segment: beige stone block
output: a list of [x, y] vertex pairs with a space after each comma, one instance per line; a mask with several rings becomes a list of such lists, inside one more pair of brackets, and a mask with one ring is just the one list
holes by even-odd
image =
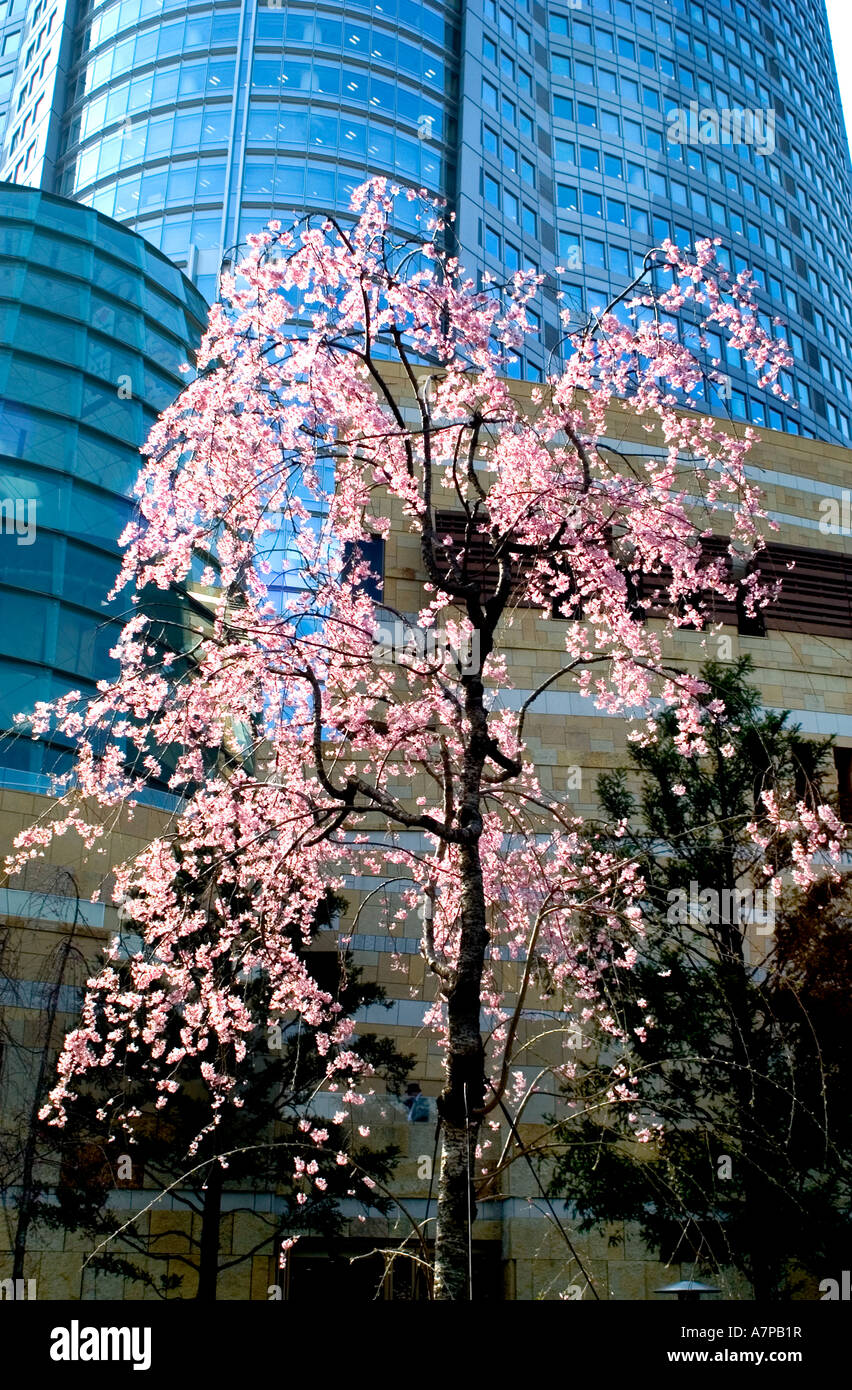
[[252, 1278], [252, 1260], [246, 1260], [228, 1269], [220, 1271], [217, 1282], [217, 1301], [247, 1301], [251, 1298]]
[[256, 1245], [267, 1236], [271, 1238], [275, 1229], [272, 1216], [266, 1218], [253, 1212], [234, 1212], [233, 1217], [233, 1248], [236, 1255], [247, 1251]]
[[540, 1259], [533, 1264], [533, 1296], [536, 1301], [561, 1301], [561, 1297], [571, 1286], [584, 1288], [584, 1281], [579, 1273], [575, 1262], [570, 1259]]
[[269, 1301], [269, 1287], [277, 1282], [278, 1275], [277, 1262], [277, 1255], [258, 1254], [253, 1257], [251, 1261], [249, 1296], [252, 1300]]
[[518, 1258], [551, 1259], [561, 1257], [565, 1249], [564, 1238], [549, 1220], [543, 1217], [534, 1216], [527, 1219], [514, 1219], [511, 1224], [510, 1245], [512, 1255]]
[[591, 1257], [604, 1259], [608, 1261], [622, 1261], [624, 1257], [624, 1230], [623, 1223], [609, 1223], [602, 1232], [594, 1231], [587, 1233], [585, 1238], [586, 1246]]
[[100, 1302], [106, 1300], [125, 1300], [130, 1282], [124, 1276], [103, 1271], [96, 1271], [86, 1281], [84, 1288], [84, 1297], [86, 1301]]
[[645, 1297], [650, 1300], [660, 1302], [665, 1300], [666, 1296], [656, 1294], [657, 1289], [679, 1281], [692, 1275], [692, 1266], [666, 1265], [649, 1259], [644, 1265], [645, 1289]]
[[631, 1222], [624, 1222], [624, 1257], [626, 1261], [644, 1261], [653, 1258], [653, 1254], [641, 1236], [638, 1226]]
[[64, 1232], [62, 1228], [53, 1229], [44, 1225], [36, 1225], [30, 1228], [27, 1244], [29, 1250], [36, 1254], [44, 1252], [61, 1252], [64, 1248]]
[[610, 1261], [608, 1265], [608, 1295], [610, 1299], [629, 1301], [643, 1301], [646, 1297], [645, 1264], [641, 1261]]
[[[65, 1229], [62, 1249], [64, 1254], [75, 1256], [79, 1254], [87, 1255], [91, 1252], [96, 1241], [93, 1241], [92, 1237], [82, 1232]], [[116, 1212], [116, 1228], [126, 1219], [125, 1215]]]
[[160, 1255], [169, 1254], [188, 1254], [191, 1248], [189, 1240], [191, 1232], [191, 1213], [175, 1210], [153, 1210], [149, 1217], [149, 1232], [151, 1243], [151, 1249]]
[[516, 1301], [532, 1301], [535, 1297], [534, 1265], [530, 1259], [520, 1259], [514, 1258], [514, 1285]]
[[82, 1269], [82, 1262], [77, 1255], [70, 1254], [51, 1254], [49, 1264], [43, 1265], [41, 1286], [39, 1290], [39, 1299], [78, 1301], [80, 1296]]

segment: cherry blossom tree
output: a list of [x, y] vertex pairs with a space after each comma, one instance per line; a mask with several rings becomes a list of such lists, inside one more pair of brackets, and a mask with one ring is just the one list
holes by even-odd
[[[116, 897], [129, 899], [146, 947], [131, 961], [132, 987], [109, 965], [91, 982], [80, 1026], [68, 1036], [48, 1111], [61, 1124], [77, 1078], [111, 1066], [119, 1040], [147, 1051], [165, 1104], [175, 1087], [171, 1072], [187, 1054], [197, 1055], [213, 1098], [211, 1125], [234, 1090], [228, 1058], [241, 1059], [253, 1024], [238, 982], [263, 972], [273, 1017], [305, 1019], [317, 1035], [343, 1113], [362, 1102], [370, 1081], [351, 1028], [305, 967], [300, 949], [320, 901], [360, 876], [398, 885], [388, 931], [415, 919], [436, 997], [429, 1019], [445, 1048], [434, 1296], [468, 1299], [474, 1156], [490, 1117], [511, 1093], [513, 1049], [536, 961], [579, 1012], [619, 1041], [600, 981], [632, 964], [643, 928], [637, 865], [587, 837], [565, 789], [543, 784], [526, 743], [527, 720], [541, 694], [558, 683], [615, 717], [645, 717], [637, 736], [653, 741], [655, 708], [675, 711], [680, 753], [702, 752], [701, 683], [665, 658], [666, 640], [679, 626], [703, 627], [708, 588], [758, 607], [771, 598], [753, 571], [736, 580], [725, 556], [708, 559], [699, 542], [716, 520], [740, 563], [760, 549], [767, 520], [744, 464], [755, 436], [688, 409], [718, 371], [685, 347], [678, 321], [724, 330], [769, 390], [788, 359], [784, 344], [761, 329], [747, 276], [729, 281], [706, 241], [691, 256], [668, 243], [651, 254], [632, 290], [564, 342], [564, 367], [523, 404], [505, 374], [531, 327], [526, 310], [540, 283], [532, 272], [476, 290], [446, 249], [452, 221], [421, 193], [418, 237], [395, 235], [397, 190], [376, 179], [354, 194], [351, 220], [310, 218], [257, 235], [214, 306], [192, 381], [150, 434], [118, 585], [138, 604], [117, 645], [120, 675], [83, 706], [76, 692], [36, 713], [35, 733], [55, 723], [79, 746], [74, 779], [49, 818], [20, 835], [17, 861], [39, 854], [54, 834], [75, 830], [90, 849], [103, 840], [106, 810], [129, 810], [148, 781], [166, 782], [181, 801], [165, 832], [117, 871]], [[560, 622], [565, 659], [538, 687], [510, 709], [512, 622], [521, 605]], [[367, 543], [401, 525], [418, 537], [423, 599], [417, 615], [396, 611], [377, 595]], [[198, 582], [212, 613], [180, 658], [164, 653], [145, 614], [144, 593]], [[798, 870], [805, 877], [839, 830], [829, 809], [771, 806], [769, 817], [798, 839]], [[642, 418], [662, 448], [624, 457], [604, 442], [621, 416]], [[639, 574], [655, 576], [666, 610], [653, 626], [636, 594]], [[422, 638], [389, 661], [378, 636], [391, 621]], [[517, 987], [503, 991], [496, 962], [517, 962]], [[188, 872], [206, 887], [188, 897], [177, 888]], [[166, 1047], [167, 1021], [179, 1015], [179, 1043]]]

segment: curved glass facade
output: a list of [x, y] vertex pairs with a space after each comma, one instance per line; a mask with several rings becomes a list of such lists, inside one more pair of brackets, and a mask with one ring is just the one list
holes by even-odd
[[[346, 209], [352, 187], [374, 172], [445, 195], [456, 207], [460, 259], [474, 273], [536, 268], [547, 278], [534, 309], [541, 332], [515, 371], [536, 379], [553, 364], [561, 337], [559, 291], [580, 316], [626, 286], [643, 252], [669, 234], [681, 243], [719, 234], [731, 272], [753, 267], [765, 323], [780, 316], [796, 362], [782, 383], [799, 405], [796, 411], [759, 390], [735, 353], [724, 361], [730, 388], [709, 405], [733, 418], [849, 444], [852, 431], [852, 178], [823, 0], [803, 0], [794, 17], [776, 0], [296, 0], [29, 0], [22, 30], [9, 38], [18, 55], [2, 156], [6, 177], [59, 191], [133, 227], [185, 269], [210, 299], [223, 255], [273, 214]], [[25, 0], [6, 0], [10, 13]]]
[[83, 8], [75, 34], [59, 180], [60, 191], [134, 227], [192, 274], [201, 289], [212, 298], [222, 254], [271, 217], [306, 208], [346, 210], [353, 189], [371, 173], [389, 173], [443, 195], [452, 193], [457, 97], [455, 5], [404, 0], [350, 0], [317, 4], [189, 3], [185, 0], [122, 0]]
[[[849, 444], [852, 437], [852, 206], [849, 159], [823, 0], [808, 0], [792, 15], [787, 6], [744, 4], [737, 0], [680, 0], [654, 5], [627, 0], [597, 0], [580, 8], [552, 4], [548, 12], [559, 260], [565, 268], [564, 287], [581, 308], [602, 302], [607, 293], [625, 286], [646, 249], [669, 235], [682, 245], [710, 235], [722, 238], [721, 258], [735, 274], [749, 267], [756, 277], [764, 327], [778, 315], [796, 363], [782, 383], [800, 407], [793, 411], [756, 387], [755, 375], [744, 372], [739, 354], [718, 352], [731, 386], [710, 404], [740, 420]], [[489, 30], [498, 43], [499, 19]]]
[[[709, 405], [734, 419], [845, 443], [852, 437], [852, 200], [849, 157], [823, 0], [807, 0], [795, 10], [767, 0], [551, 0], [547, 6], [522, 0], [476, 0], [467, 6], [463, 167], [481, 166], [480, 179], [464, 178], [458, 197], [463, 241], [477, 244], [482, 264], [494, 274], [530, 263], [561, 268], [559, 284], [579, 319], [628, 285], [645, 252], [668, 235], [684, 245], [706, 236], [722, 237], [721, 257], [735, 274], [748, 267], [755, 273], [763, 323], [780, 316], [796, 362], [783, 383], [800, 408], [792, 410], [758, 388], [734, 352], [722, 364], [731, 384]], [[545, 347], [555, 343], [546, 296], [543, 303]]]
[[108, 653], [116, 634], [116, 608], [103, 605], [119, 566], [117, 540], [131, 513], [130, 492], [140, 466], [139, 449], [158, 413], [175, 398], [184, 381], [178, 369], [200, 337], [207, 307], [195, 287], [163, 256], [125, 228], [91, 210], [38, 191], [2, 183], [0, 193], [0, 768], [38, 773], [61, 765], [61, 751], [26, 737], [8, 738], [14, 714], [75, 688], [91, 693], [110, 667]]
[[0, 129], [4, 123], [13, 89], [16, 64], [22, 36], [25, 6], [25, 0], [0, 0]]

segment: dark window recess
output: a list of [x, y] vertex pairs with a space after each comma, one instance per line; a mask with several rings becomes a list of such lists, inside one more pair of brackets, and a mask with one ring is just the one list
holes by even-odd
[[[782, 580], [782, 589], [778, 600], [765, 610], [765, 621], [768, 629], [795, 631], [842, 638], [852, 639], [852, 556], [773, 543], [759, 556], [759, 572], [764, 581]], [[792, 562], [795, 567], [791, 570], [787, 568]]]
[[838, 787], [839, 812], [842, 820], [846, 823], [852, 823], [852, 748], [840, 747], [835, 746], [833, 751]]
[[370, 569], [370, 574], [364, 585], [364, 589], [370, 599], [376, 602], [381, 602], [383, 597], [385, 546], [383, 537], [373, 536], [365, 541], [344, 543], [343, 562], [343, 572], [344, 576], [359, 562], [366, 561]]
[[[665, 617], [671, 607], [667, 595], [672, 579], [671, 569], [666, 566], [651, 574], [641, 573], [635, 576], [634, 585], [637, 600], [650, 601], [650, 606], [647, 610], [648, 617]], [[702, 606], [708, 623], [720, 623], [733, 626], [738, 626], [738, 602], [726, 597], [711, 586], [696, 591], [692, 598], [693, 606]], [[731, 561], [727, 554], [728, 540], [720, 537], [702, 538], [700, 569], [704, 569], [711, 563], [724, 557], [729, 578], [731, 574]], [[687, 608], [686, 600], [681, 600], [678, 605], [682, 613]]]
[[[738, 566], [727, 551], [728, 542], [725, 538], [707, 537], [707, 544], [716, 546], [718, 553], [725, 556], [728, 572], [739, 583], [734, 603], [735, 620], [739, 635], [763, 638], [766, 634], [766, 617], [765, 610], [757, 608], [750, 613], [746, 606], [746, 592], [742, 584], [742, 580], [759, 569], [760, 556], [754, 557], [747, 565], [742, 561]], [[727, 621], [723, 618], [716, 621]], [[727, 607], [731, 606], [728, 600]]]
[[[374, 1251], [368, 1241], [347, 1240], [344, 1248], [339, 1242], [314, 1240], [304, 1237], [288, 1263], [286, 1298], [293, 1302], [311, 1303], [314, 1307], [334, 1304], [343, 1299], [348, 1303], [372, 1304], [378, 1301], [426, 1301], [430, 1296], [422, 1266], [407, 1258], [404, 1247], [398, 1247], [404, 1257], [386, 1260], [382, 1253]], [[502, 1253], [499, 1241], [473, 1242], [471, 1253], [473, 1301], [504, 1301]]]
[[[471, 536], [469, 543], [465, 547], [466, 517], [461, 512], [438, 510], [435, 515], [437, 540], [435, 560], [438, 572], [442, 580], [446, 580], [451, 572], [451, 556], [461, 568], [461, 572], [454, 572], [453, 577], [457, 583], [460, 578], [463, 583], [475, 582], [480, 585], [483, 597], [487, 597], [493, 590], [499, 578], [499, 565], [493, 554], [491, 539], [480, 530]], [[443, 542], [449, 536], [453, 546], [446, 546]], [[463, 546], [466, 552], [463, 557], [460, 552]]]
[[138, 1154], [134, 1156], [130, 1176], [119, 1179], [117, 1169], [105, 1151], [104, 1146], [95, 1142], [75, 1143], [63, 1149], [61, 1154], [58, 1186], [59, 1196], [70, 1191], [79, 1196], [80, 1192], [95, 1193], [104, 1193], [117, 1187], [128, 1188], [139, 1188], [143, 1185], [144, 1169]]
[[766, 610], [756, 609], [751, 613], [746, 610], [745, 601], [745, 595], [743, 589], [739, 587], [736, 600], [736, 612], [738, 633], [743, 636], [764, 637], [767, 631], [766, 618]]
[[[752, 562], [764, 584], [782, 580], [780, 598], [752, 616], [747, 613], [741, 588], [733, 600], [719, 593], [710, 584], [698, 592], [695, 600], [703, 605], [708, 622], [735, 627], [741, 635], [759, 637], [770, 631], [794, 631], [852, 640], [852, 555], [770, 543]], [[636, 616], [663, 617], [669, 609], [666, 596], [672, 573], [666, 568], [652, 575], [624, 568], [631, 606], [650, 601], [648, 610], [633, 608]], [[473, 537], [466, 556], [464, 578], [480, 582], [484, 597], [494, 590], [499, 572], [489, 537], [481, 532]], [[451, 536], [455, 555], [465, 538], [465, 516], [455, 511], [436, 512], [436, 528], [440, 539]], [[730, 580], [741, 579], [728, 553], [728, 538], [710, 537], [702, 539], [702, 568], [723, 557]], [[448, 547], [439, 544], [436, 557], [440, 576], [446, 579], [450, 566]], [[562, 560], [562, 572], [570, 579], [570, 567]], [[517, 562], [517, 574], [520, 578], [524, 566]]]
[[623, 571], [626, 587], [626, 604], [631, 617], [634, 621], [643, 622], [646, 616], [644, 608], [640, 607], [640, 601], [642, 597], [642, 575], [638, 572], [625, 567]]
[[341, 986], [342, 978], [341, 960], [337, 950], [318, 950], [307, 952], [305, 959], [306, 967], [316, 982], [319, 988], [337, 998]]
[[[780, 597], [755, 616], [746, 614], [742, 593], [732, 601], [708, 589], [700, 595], [709, 621], [737, 627], [741, 635], [760, 636], [771, 630], [790, 631], [852, 639], [852, 556], [779, 544], [771, 544], [756, 557], [755, 565], [763, 583], [782, 582]], [[670, 575], [664, 570], [660, 574], [639, 576], [637, 582], [638, 597], [651, 600], [649, 616], [662, 616], [666, 610], [664, 598]], [[725, 554], [728, 543], [725, 538], [711, 537], [702, 541], [702, 549], [710, 560]]]
[[[436, 552], [436, 564], [442, 579], [446, 579], [450, 571], [450, 553], [459, 559], [463, 567], [461, 577], [464, 582], [479, 582], [482, 599], [488, 598], [495, 590], [499, 577], [499, 563], [494, 556], [492, 543], [489, 536], [480, 531], [472, 536], [464, 557], [459, 554], [465, 540], [466, 517], [458, 511], [436, 511], [436, 530], [438, 537]], [[570, 565], [564, 557], [554, 557], [553, 564], [554, 571], [564, 583], [565, 597], [576, 592]], [[550, 617], [577, 617], [577, 610], [572, 605], [567, 612], [554, 602]], [[529, 562], [519, 558], [513, 563], [513, 583], [520, 580]], [[513, 603], [519, 607], [538, 607], [527, 599], [516, 598]], [[445, 536], [452, 537], [453, 548], [444, 546], [442, 542]]]

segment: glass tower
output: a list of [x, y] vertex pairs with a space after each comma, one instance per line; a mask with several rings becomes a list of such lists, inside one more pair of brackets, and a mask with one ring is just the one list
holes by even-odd
[[184, 382], [179, 369], [200, 337], [207, 308], [199, 292], [181, 272], [143, 239], [92, 210], [38, 190], [0, 184], [0, 657], [0, 784], [46, 788], [45, 773], [63, 769], [63, 750], [44, 740], [6, 736], [15, 729], [13, 716], [75, 689], [90, 696], [110, 669], [109, 654], [128, 604], [126, 596], [104, 605], [120, 564], [117, 538], [132, 515], [131, 491], [141, 464], [139, 449], [158, 413], [174, 399]]
[[24, 18], [25, 0], [0, 0], [0, 131], [5, 127], [7, 113], [12, 92], [17, 62], [17, 53], [21, 39]]
[[[456, 132], [458, 28], [455, 3], [420, 4], [417, 0], [381, 0], [303, 5], [229, 0], [121, 0], [109, 4], [72, 3], [44, 7], [57, 11], [71, 41], [66, 89], [53, 99], [61, 129], [61, 156], [52, 168], [40, 167], [38, 147], [27, 163], [31, 131], [23, 131], [28, 101], [7, 127], [3, 171], [12, 180], [44, 183], [134, 227], [190, 273], [210, 298], [223, 254], [277, 211], [347, 209], [352, 190], [371, 173], [387, 173], [443, 196], [453, 193]], [[38, 17], [27, 29], [36, 36], [36, 51], [19, 65], [16, 90], [38, 66]]]
[[373, 172], [447, 196], [456, 208], [460, 258], [474, 275], [535, 266], [547, 279], [534, 307], [540, 331], [516, 371], [535, 379], [559, 361], [560, 309], [567, 304], [578, 319], [625, 287], [645, 252], [668, 235], [682, 243], [717, 234], [732, 274], [753, 268], [764, 322], [780, 316], [796, 362], [783, 383], [800, 407], [794, 410], [759, 390], [734, 353], [724, 361], [730, 389], [709, 405], [740, 420], [849, 444], [852, 389], [852, 179], [823, 0], [802, 0], [794, 18], [775, 0], [437, 0], [27, 0], [0, 0], [0, 51], [10, 36], [8, 108], [2, 155], [2, 176], [66, 194], [134, 228], [186, 270], [210, 299], [223, 256], [269, 217], [307, 209], [344, 211], [353, 186]]
[[[537, 255], [543, 269], [552, 241], [553, 203], [560, 287], [578, 319], [628, 285], [645, 252], [668, 236], [685, 246], [702, 237], [721, 237], [720, 260], [734, 272], [753, 270], [764, 327], [778, 316], [796, 363], [782, 382], [800, 408], [794, 411], [761, 390], [733, 352], [722, 363], [730, 384], [709, 406], [739, 420], [849, 444], [852, 394], [852, 178], [824, 0], [806, 0], [796, 11], [766, 0], [571, 0], [545, 5], [476, 0], [466, 31], [465, 98], [477, 111], [463, 111], [463, 163], [471, 172], [459, 189], [460, 221], [469, 240], [480, 240], [486, 266], [496, 273]], [[483, 167], [478, 204], [472, 174], [475, 150]], [[472, 228], [481, 219], [481, 238]]]

